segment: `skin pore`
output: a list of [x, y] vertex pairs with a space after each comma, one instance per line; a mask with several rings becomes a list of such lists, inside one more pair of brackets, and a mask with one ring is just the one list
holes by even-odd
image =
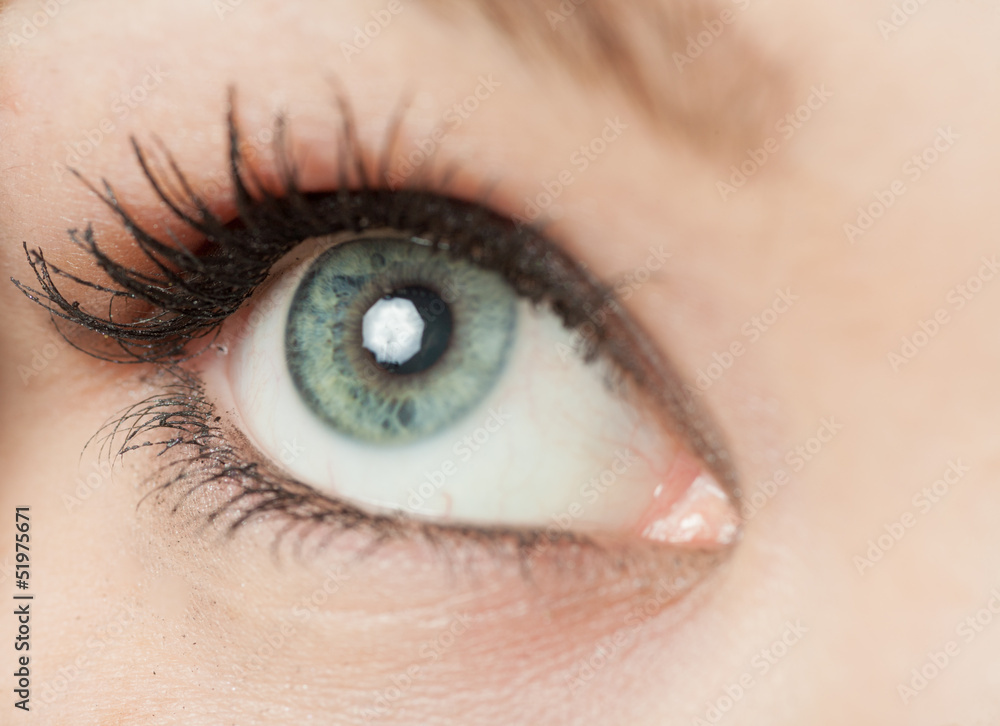
[[[281, 520], [257, 519], [229, 539], [205, 522], [212, 494], [196, 494], [174, 514], [171, 500], [142, 499], [157, 459], [150, 450], [126, 455], [110, 474], [91, 436], [119, 411], [162, 390], [166, 379], [152, 368], [99, 361], [67, 346], [42, 310], [10, 284], [0, 285], [0, 458], [3, 586], [13, 590], [13, 507], [32, 506], [32, 711], [0, 705], [1, 723], [144, 724], [818, 724], [873, 723], [979, 726], [1000, 720], [1000, 547], [998, 474], [1000, 251], [992, 191], [1000, 158], [1000, 104], [994, 95], [1000, 17], [991, 3], [881, 3], [723, 2], [696, 10], [686, 3], [510, 3], [423, 2], [12, 0], [0, 17], [0, 233], [2, 275], [34, 284], [21, 243], [68, 270], [94, 275], [93, 262], [66, 235], [91, 223], [104, 248], [133, 265], [142, 258], [109, 209], [68, 170], [109, 183], [137, 218], [190, 244], [192, 234], [170, 219], [142, 174], [128, 139], [162, 140], [192, 185], [222, 217], [234, 207], [226, 160], [227, 92], [236, 88], [239, 120], [265, 182], [277, 175], [270, 133], [277, 114], [287, 117], [302, 190], [324, 192], [338, 187], [338, 93], [350, 100], [363, 146], [378, 151], [403, 97], [411, 96], [399, 144], [408, 153], [432, 141], [433, 159], [411, 175], [458, 166], [451, 191], [473, 201], [494, 184], [489, 203], [499, 213], [547, 220], [546, 233], [606, 282], [625, 282], [627, 311], [673, 361], [725, 436], [742, 485], [743, 538], [724, 557], [690, 564], [698, 585], [677, 599], [655, 585], [679, 575], [670, 557], [645, 554], [639, 577], [589, 558], [550, 559], [534, 580], [480, 552], [465, 561], [395, 541], [358, 562], [318, 537], [273, 547]], [[653, 256], [659, 269], [642, 284], [637, 275]], [[0, 661], [13, 674], [17, 653], [7, 645]]]

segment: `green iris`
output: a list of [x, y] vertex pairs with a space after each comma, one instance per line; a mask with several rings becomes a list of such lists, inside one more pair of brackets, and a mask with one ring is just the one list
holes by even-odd
[[[286, 360], [293, 380], [304, 401], [318, 417], [343, 434], [375, 444], [397, 444], [429, 436], [451, 426], [483, 400], [501, 377], [516, 328], [518, 296], [500, 275], [408, 239], [381, 237], [352, 240], [332, 247], [314, 261], [294, 293], [285, 333]], [[410, 342], [396, 346], [396, 339]]]

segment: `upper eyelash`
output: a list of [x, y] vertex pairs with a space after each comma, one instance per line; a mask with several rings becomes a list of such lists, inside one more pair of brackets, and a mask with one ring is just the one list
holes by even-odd
[[[520, 227], [482, 205], [417, 189], [377, 188], [356, 139], [350, 107], [342, 100], [340, 189], [334, 193], [306, 194], [298, 190], [295, 168], [288, 158], [284, 121], [279, 117], [274, 134], [277, 162], [283, 178], [279, 191], [268, 191], [242, 157], [240, 134], [231, 103], [228, 117], [230, 170], [238, 216], [228, 223], [216, 216], [193, 189], [163, 144], [164, 170], [134, 138], [131, 142], [144, 175], [169, 213], [202, 236], [206, 249], [196, 254], [183, 244], [167, 242], [148, 232], [119, 202], [112, 186], [102, 179], [103, 192], [76, 175], [111, 209], [156, 271], [151, 273], [122, 265], [103, 251], [92, 228], [68, 231], [71, 240], [89, 253], [111, 284], [101, 284], [83, 279], [47, 261], [40, 249], [24, 250], [38, 283], [38, 290], [13, 280], [15, 285], [54, 316], [95, 334], [93, 341], [113, 340], [117, 352], [92, 343], [68, 341], [97, 357], [124, 362], [176, 362], [188, 356], [190, 340], [212, 334], [253, 294], [275, 262], [301, 241], [310, 237], [388, 227], [419, 236], [446, 252], [500, 273], [520, 295], [536, 303], [546, 301], [570, 330], [588, 321], [587, 311], [604, 310], [611, 313], [602, 320], [591, 320], [595, 332], [581, 339], [588, 360], [604, 345], [617, 346], [616, 364], [625, 364], [629, 350], [620, 336], [608, 335], [608, 321], [621, 313], [611, 290], [532, 227]], [[61, 278], [109, 295], [107, 315], [94, 315], [64, 296], [55, 278]], [[378, 167], [387, 168], [399, 126], [393, 124]], [[148, 307], [143, 313], [125, 313], [124, 305], [138, 303]]]

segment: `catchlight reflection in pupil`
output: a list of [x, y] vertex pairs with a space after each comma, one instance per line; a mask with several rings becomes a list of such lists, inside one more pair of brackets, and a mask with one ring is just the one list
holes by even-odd
[[401, 444], [428, 437], [455, 424], [490, 393], [503, 372], [517, 330], [518, 296], [500, 275], [407, 239], [386, 237], [357, 239], [333, 246], [313, 261], [292, 297], [285, 333], [286, 363], [298, 393], [314, 414], [341, 433], [377, 445]]
[[450, 307], [436, 292], [424, 287], [411, 286], [392, 292], [377, 302], [364, 314], [362, 326], [363, 345], [373, 356], [378, 365], [388, 371], [401, 375], [423, 372], [437, 363], [447, 349], [452, 333], [453, 321]]

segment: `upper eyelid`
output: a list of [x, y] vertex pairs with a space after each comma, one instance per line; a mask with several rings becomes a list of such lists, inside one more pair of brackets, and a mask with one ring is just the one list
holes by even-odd
[[[146, 362], [178, 360], [188, 339], [218, 327], [263, 281], [271, 265], [302, 239], [338, 231], [361, 231], [372, 226], [365, 209], [357, 210], [355, 192], [378, 192], [392, 187], [381, 184], [392, 164], [407, 105], [405, 95], [388, 127], [383, 148], [373, 155], [359, 142], [353, 110], [344, 95], [337, 95], [340, 116], [337, 163], [336, 220], [319, 220], [315, 228], [304, 227], [277, 235], [245, 238], [209, 209], [218, 199], [204, 198], [195, 191], [163, 142], [156, 138], [156, 155], [130, 139], [142, 174], [171, 216], [220, 248], [241, 246], [241, 256], [254, 264], [227, 271], [225, 259], [193, 250], [168, 231], [166, 239], [147, 230], [164, 226], [159, 221], [142, 221], [119, 201], [111, 184], [102, 179], [102, 190], [74, 170], [73, 175], [108, 207], [153, 269], [142, 270], [117, 262], [121, 249], [109, 254], [91, 227], [69, 230], [69, 237], [92, 256], [111, 285], [90, 282], [70, 267], [62, 268], [45, 259], [41, 250], [24, 248], [41, 289], [35, 290], [14, 280], [21, 291], [47, 308], [54, 316], [127, 344], [124, 359]], [[246, 145], [235, 113], [235, 91], [230, 87], [227, 121], [229, 174], [238, 215], [235, 221], [248, 226], [303, 206], [307, 195], [298, 192], [295, 166], [289, 155], [284, 117], [276, 118], [272, 136], [280, 187], [276, 192], [260, 181], [259, 170], [245, 157]], [[433, 238], [461, 233], [463, 227], [488, 226], [504, 218], [481, 199], [471, 203], [457, 198], [450, 203], [462, 209], [429, 209], [426, 218], [452, 211], [450, 224], [407, 217], [406, 203], [380, 220], [388, 227], [411, 226]], [[90, 315], [60, 294], [57, 278], [98, 290], [115, 298], [144, 300], [153, 307], [146, 319], [112, 321], [110, 316]], [[401, 189], [392, 189], [400, 195], [448, 195], [457, 167], [451, 166], [436, 174], [436, 165], [428, 163]], [[566, 254], [545, 254], [545, 265], [572, 269], [599, 293], [581, 301], [588, 310], [600, 309], [614, 297]], [[216, 288], [210, 298], [199, 297], [190, 280], [206, 276], [229, 281], [226, 289]], [[538, 244], [550, 245], [531, 224], [517, 230], [525, 248], [535, 252]], [[470, 249], [470, 259], [498, 254], [488, 240], [472, 240], [481, 250]], [[192, 293], [183, 301], [176, 291]], [[563, 320], [571, 327], [583, 321]], [[557, 310], [564, 317], [570, 310]], [[291, 246], [283, 237], [293, 237]]]

